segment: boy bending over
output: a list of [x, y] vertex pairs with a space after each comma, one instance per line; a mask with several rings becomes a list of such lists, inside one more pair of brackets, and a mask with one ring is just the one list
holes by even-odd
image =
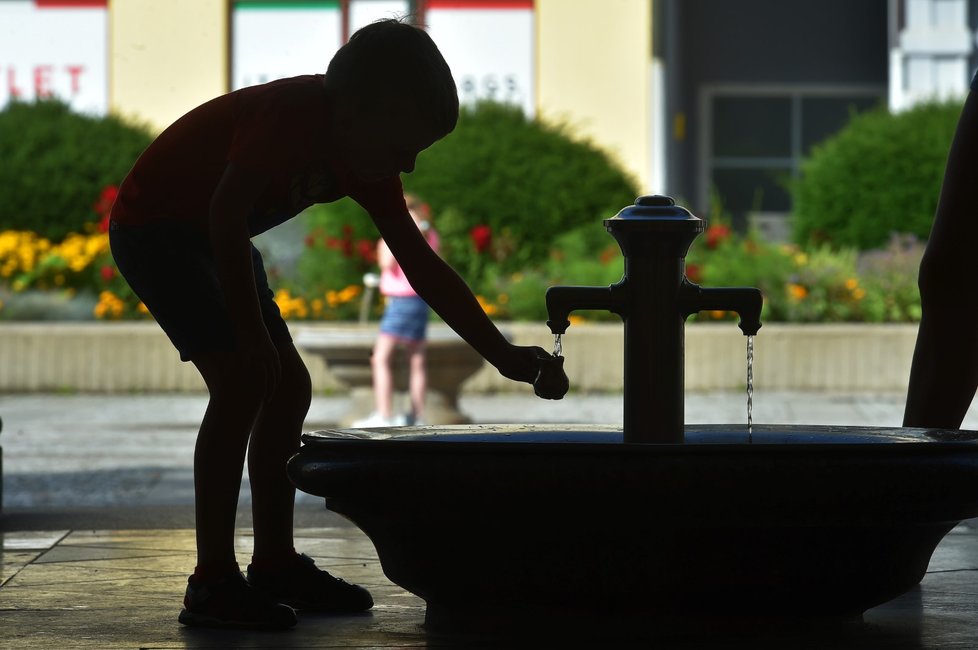
[[[350, 196], [366, 209], [421, 298], [503, 375], [517, 381], [533, 382], [545, 352], [538, 348], [513, 346], [495, 329], [462, 279], [431, 249], [407, 211], [398, 174], [412, 172], [417, 154], [455, 129], [459, 103], [450, 69], [425, 31], [396, 21], [381, 21], [361, 29], [333, 56], [325, 75], [298, 76], [235, 91], [201, 105], [169, 126], [142, 154], [122, 184], [110, 225], [111, 248], [119, 269], [177, 348], [182, 360], [194, 363], [209, 390], [209, 403], [198, 434], [194, 458], [197, 566], [189, 579], [180, 622], [189, 625], [289, 627], [297, 623], [293, 607], [344, 613], [366, 610], [374, 603], [366, 590], [331, 576], [293, 548], [294, 488], [286, 474], [286, 461], [299, 449], [301, 428], [311, 400], [311, 381], [271, 295], [261, 257], [249, 239], [285, 221], [311, 205]], [[245, 579], [238, 569], [233, 544], [240, 479], [246, 454], [253, 498], [254, 553]]]

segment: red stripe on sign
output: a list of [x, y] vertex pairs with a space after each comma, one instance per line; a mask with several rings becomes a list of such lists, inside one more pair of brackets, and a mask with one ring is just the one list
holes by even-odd
[[517, 10], [521, 9], [532, 10], [534, 6], [534, 0], [428, 0], [427, 5], [427, 10], [436, 9], [504, 9]]
[[62, 9], [67, 8], [71, 9], [78, 8], [107, 8], [108, 0], [34, 0], [34, 3], [37, 8], [53, 8]]

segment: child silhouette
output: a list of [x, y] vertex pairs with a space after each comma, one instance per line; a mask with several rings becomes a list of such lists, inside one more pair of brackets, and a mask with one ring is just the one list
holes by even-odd
[[[294, 488], [286, 473], [286, 461], [298, 450], [301, 428], [311, 400], [311, 381], [271, 295], [261, 257], [249, 239], [293, 217], [308, 206], [350, 196], [365, 208], [419, 296], [506, 377], [530, 383], [537, 377], [540, 348], [512, 346], [491, 323], [462, 279], [433, 251], [408, 213], [398, 174], [412, 172], [417, 154], [455, 129], [459, 104], [451, 71], [428, 35], [422, 29], [389, 19], [362, 28], [334, 55], [325, 74], [288, 78], [231, 92], [197, 107], [171, 125], [141, 155], [122, 184], [111, 215], [110, 242], [118, 268], [179, 351], [182, 360], [193, 362], [206, 383], [210, 398], [197, 438], [194, 460], [197, 566], [189, 581], [179, 621], [187, 625], [289, 627], [297, 622], [293, 607], [336, 612], [362, 611], [374, 604], [367, 590], [332, 577], [293, 547]], [[233, 544], [240, 479], [247, 456], [253, 504], [254, 552], [246, 579], [238, 569]]]

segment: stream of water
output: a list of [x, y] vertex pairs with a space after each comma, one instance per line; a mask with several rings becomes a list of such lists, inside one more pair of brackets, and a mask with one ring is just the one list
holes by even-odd
[[748, 442], [750, 445], [752, 442], [752, 419], [753, 397], [753, 371], [754, 349], [753, 335], [748, 335], [747, 340], [747, 420]]

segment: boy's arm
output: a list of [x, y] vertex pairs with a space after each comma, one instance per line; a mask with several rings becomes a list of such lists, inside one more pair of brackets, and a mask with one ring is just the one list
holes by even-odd
[[538, 366], [536, 348], [515, 346], [509, 343], [486, 315], [468, 286], [451, 267], [434, 252], [409, 215], [397, 217], [372, 217], [384, 240], [394, 255], [412, 286], [422, 299], [443, 318], [445, 322], [506, 377], [514, 380], [532, 383], [536, 377]]
[[230, 162], [227, 167], [211, 199], [208, 227], [216, 268], [228, 309], [237, 350], [244, 356], [243, 361], [258, 362], [269, 374], [269, 390], [277, 382], [280, 370], [277, 353], [270, 339], [261, 314], [255, 281], [248, 225], [248, 217], [266, 182], [263, 178]]

